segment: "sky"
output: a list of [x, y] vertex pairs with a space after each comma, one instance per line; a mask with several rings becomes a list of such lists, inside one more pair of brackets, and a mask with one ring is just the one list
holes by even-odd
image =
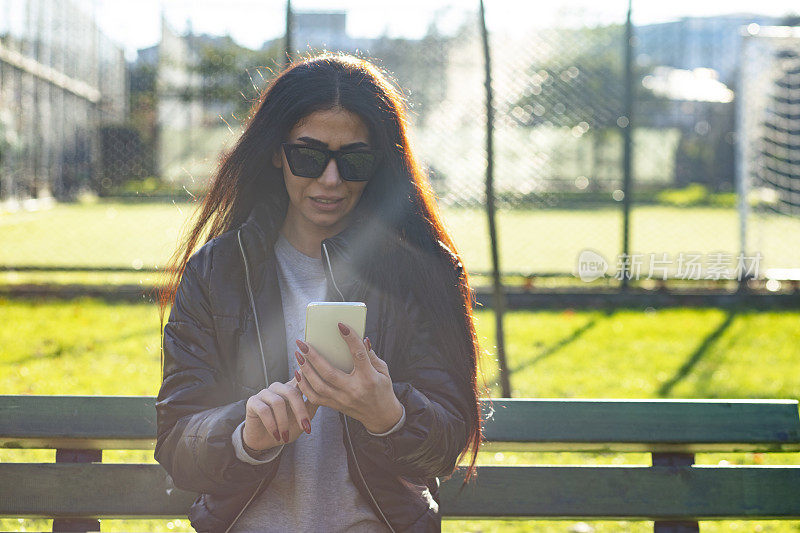
[[[282, 35], [284, 30], [285, 0], [77, 0], [83, 9], [94, 14], [104, 32], [123, 46], [130, 61], [136, 59], [136, 50], [156, 44], [160, 37], [160, 15], [162, 11], [169, 24], [182, 33], [190, 20], [194, 33], [229, 34], [242, 45], [257, 49], [265, 41]], [[347, 11], [347, 31], [351, 37], [402, 36], [412, 38], [423, 36], [434, 16], [441, 31], [446, 33], [456, 27], [469, 9], [474, 9], [478, 2], [473, 0], [404, 0], [396, 6], [376, 0], [292, 0], [294, 10]], [[560, 20], [607, 22], [624, 20], [627, 0], [571, 0], [567, 2], [545, 2], [538, 0], [485, 0], [487, 21], [490, 31], [515, 32]], [[750, 0], [633, 0], [633, 23], [642, 24], [672, 20], [685, 16], [703, 16], [727, 13], [753, 13], [778, 16], [800, 12], [800, 4], [795, 0], [760, 0], [757, 4]]]

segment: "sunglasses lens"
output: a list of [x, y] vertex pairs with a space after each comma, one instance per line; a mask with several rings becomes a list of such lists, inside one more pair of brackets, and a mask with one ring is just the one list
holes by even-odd
[[324, 170], [328, 160], [326, 154], [315, 149], [303, 147], [292, 147], [287, 154], [287, 159], [294, 174], [303, 177], [310, 177], [315, 178], [320, 176]]
[[375, 164], [375, 154], [368, 152], [350, 152], [339, 157], [337, 161], [340, 173], [343, 179], [353, 181], [365, 181], [370, 179], [374, 170]]
[[[329, 153], [310, 147], [284, 145], [287, 159], [292, 173], [300, 177], [317, 178], [323, 173], [329, 161]], [[339, 153], [337, 157], [337, 167], [342, 179], [349, 181], [367, 181], [372, 177], [376, 164], [376, 156], [374, 152], [362, 151]]]

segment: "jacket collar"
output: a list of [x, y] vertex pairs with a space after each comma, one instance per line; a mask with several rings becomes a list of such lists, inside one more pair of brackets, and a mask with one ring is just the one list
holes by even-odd
[[[321, 255], [330, 286], [329, 296], [334, 300], [343, 299], [353, 301], [363, 300], [363, 286], [358, 268], [371, 253], [380, 253], [383, 248], [380, 243], [386, 236], [379, 223], [368, 222], [368, 216], [358, 210], [354, 215], [351, 223], [342, 232], [321, 241]], [[247, 255], [248, 264], [253, 276], [252, 280], [256, 293], [261, 289], [267, 275], [274, 271], [274, 247], [288, 207], [288, 198], [267, 197], [257, 200], [248, 217], [241, 227], [241, 235]]]

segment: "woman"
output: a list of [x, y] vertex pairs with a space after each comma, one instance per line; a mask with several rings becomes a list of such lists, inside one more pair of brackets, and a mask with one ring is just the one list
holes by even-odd
[[[188, 515], [197, 531], [439, 531], [438, 476], [450, 476], [462, 455], [472, 452], [468, 476], [473, 473], [481, 433], [476, 384], [476, 345], [467, 277], [455, 249], [440, 223], [429, 186], [409, 148], [401, 95], [372, 64], [351, 56], [326, 54], [295, 63], [274, 80], [264, 92], [241, 138], [221, 163], [193, 229], [173, 260], [178, 274], [161, 294], [162, 325], [166, 305], [173, 305], [163, 333], [163, 381], [157, 400], [158, 432], [155, 456], [179, 488], [200, 493]], [[355, 369], [348, 375], [328, 365], [303, 339], [305, 305], [312, 300], [358, 301], [367, 303], [366, 337], [361, 339], [342, 323], [339, 330], [353, 354]], [[194, 252], [203, 234], [206, 244]]]

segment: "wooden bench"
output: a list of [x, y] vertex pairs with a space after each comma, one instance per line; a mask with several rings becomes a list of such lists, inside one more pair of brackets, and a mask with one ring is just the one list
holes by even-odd
[[[797, 400], [600, 400], [496, 399], [483, 406], [493, 415], [486, 421], [487, 451], [648, 452], [652, 457], [652, 465], [615, 466], [480, 466], [477, 481], [459, 494], [460, 475], [442, 483], [443, 514], [447, 517], [594, 520], [653, 520], [656, 532], [698, 531], [698, 520], [745, 519], [800, 519], [800, 466], [693, 465], [695, 452], [800, 452], [800, 424]], [[99, 518], [184, 518], [195, 494], [169, 488], [166, 473], [159, 464], [102, 464], [102, 449], [154, 449], [156, 429], [154, 397], [77, 396], [0, 396], [0, 444], [3, 448], [56, 449], [56, 463], [0, 463], [0, 516], [54, 518], [53, 531], [99, 531]]]

